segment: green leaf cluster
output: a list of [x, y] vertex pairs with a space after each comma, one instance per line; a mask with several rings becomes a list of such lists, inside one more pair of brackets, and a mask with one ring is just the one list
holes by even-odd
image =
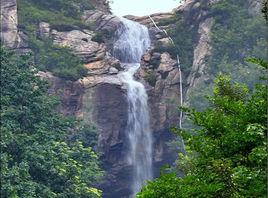
[[151, 86], [155, 86], [156, 82], [157, 81], [156, 76], [153, 72], [154, 71], [149, 71], [146, 73], [145, 74], [144, 78]]
[[37, 25], [41, 22], [45, 22], [50, 23], [51, 27], [55, 29], [61, 30], [63, 29], [57, 29], [64, 25], [77, 29], [84, 28], [90, 28], [90, 26], [82, 22], [81, 17], [84, 9], [94, 9], [91, 1], [83, 0], [84, 1], [70, 0], [49, 0], [45, 1], [33, 0], [22, 0], [18, 2], [18, 20], [21, 30], [27, 31], [31, 26], [32, 28]]
[[230, 76], [239, 82], [246, 83], [252, 86], [254, 84], [259, 80], [253, 75], [245, 77], [248, 71], [254, 72], [254, 68], [253, 68], [245, 62], [245, 58], [249, 56], [257, 57], [265, 60], [267, 57], [267, 47], [266, 45], [267, 41], [266, 37], [267, 27], [264, 25], [265, 21], [262, 15], [249, 11], [250, 5], [250, 1], [240, 0], [224, 0], [210, 7], [210, 12], [214, 15], [215, 21], [212, 30], [211, 36], [212, 54], [208, 61], [210, 68], [210, 72], [215, 75], [219, 72], [221, 72], [232, 75]]
[[33, 52], [34, 52], [34, 62], [38, 65], [38, 69], [45, 71], [49, 71], [53, 73], [55, 75], [64, 79], [68, 80], [72, 80], [74, 81], [86, 75], [87, 73], [87, 69], [83, 66], [82, 61], [80, 58], [73, 54], [69, 48], [60, 46], [54, 45], [50, 39], [40, 40], [34, 38], [30, 40], [29, 39], [29, 43]]
[[85, 142], [84, 138], [76, 138], [69, 140], [71, 133], [80, 133], [82, 129], [74, 119], [62, 116], [55, 111], [59, 101], [53, 96], [48, 93], [48, 84], [43, 81], [36, 75], [36, 71], [29, 56], [25, 55], [19, 57], [1, 48], [1, 145], [1, 197], [25, 197], [29, 198], [38, 197], [62, 198], [73, 197], [84, 197], [92, 198], [101, 196], [101, 192], [93, 187], [103, 174], [99, 167], [98, 157], [91, 147], [85, 147]]

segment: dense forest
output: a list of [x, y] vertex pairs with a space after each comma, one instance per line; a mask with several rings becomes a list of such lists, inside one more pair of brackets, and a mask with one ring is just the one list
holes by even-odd
[[[119, 184], [122, 178], [130, 181], [131, 166], [123, 166], [126, 160], [121, 162], [118, 153], [130, 156], [122, 141], [129, 142], [127, 138], [113, 144], [109, 151], [101, 140], [108, 144], [114, 137], [104, 138], [106, 131], [100, 134], [99, 130], [105, 126], [93, 121], [102, 112], [109, 115], [107, 107], [100, 104], [115, 98], [116, 111], [112, 111], [111, 117], [117, 118], [118, 113], [122, 119], [128, 116], [121, 112], [130, 113], [132, 109], [125, 107], [123, 102], [117, 98], [119, 93], [123, 93], [125, 98], [129, 96], [125, 88], [115, 93], [116, 97], [110, 93], [118, 89], [118, 84], [116, 80], [116, 88], [98, 89], [97, 83], [92, 85], [96, 90], [87, 92], [84, 84], [81, 100], [88, 102], [82, 105], [84, 115], [91, 111], [91, 106], [100, 106], [92, 115], [85, 118], [77, 115], [83, 113], [62, 113], [66, 97], [72, 97], [68, 105], [74, 106], [74, 99], [78, 94], [72, 92], [76, 85], [93, 76], [95, 80], [103, 74], [105, 79], [101, 86], [109, 85], [109, 75], [120, 74], [125, 68], [111, 58], [109, 48], [114, 41], [113, 32], [101, 31], [99, 21], [112, 12], [108, 1], [80, 0], [17, 0], [18, 32], [23, 32], [27, 43], [26, 53], [16, 49], [9, 49], [1, 39], [1, 186], [0, 196], [4, 198], [81, 198], [112, 197], [109, 192], [115, 190], [118, 185], [105, 187], [105, 179]], [[201, 4], [199, 13], [205, 12], [212, 16], [214, 21], [210, 31], [210, 52], [205, 58], [209, 80], [200, 82], [197, 86], [191, 87], [187, 105], [176, 104], [179, 108], [172, 111], [184, 112], [183, 129], [176, 124], [166, 127], [165, 133], [171, 133], [169, 143], [180, 147], [175, 153], [177, 157], [173, 162], [161, 167], [156, 175], [144, 182], [138, 193], [122, 190], [128, 197], [149, 198], [234, 198], [267, 197], [267, 71], [268, 67], [267, 52], [267, 0], [262, 2], [262, 14], [251, 13], [245, 0], [222, 0], [212, 5]], [[148, 108], [152, 108], [150, 97], [162, 97], [149, 94], [152, 89], [160, 89], [158, 73], [165, 80], [173, 70], [160, 72], [163, 57], [169, 57], [168, 66], [172, 64], [176, 65], [176, 56], [180, 55], [183, 77], [189, 77], [193, 71], [192, 67], [195, 57], [196, 44], [199, 37], [195, 13], [188, 15], [177, 12], [167, 19], [160, 20], [157, 24], [162, 27], [166, 27], [166, 33], [173, 37], [174, 43], [165, 45], [156, 39], [151, 41], [153, 46], [150, 50], [157, 55], [156, 62], [152, 57], [153, 67], [148, 69], [144, 78], [139, 74], [132, 74], [131, 82], [136, 78], [144, 84], [149, 96], [145, 95], [143, 99], [149, 98]], [[50, 28], [58, 32], [67, 32], [78, 31], [90, 36], [92, 41], [82, 38], [85, 43], [93, 42], [96, 47], [105, 45], [105, 58], [87, 62], [72, 50], [72, 46], [55, 44], [52, 36], [40, 37], [40, 26], [42, 22], [48, 23]], [[81, 20], [85, 11], [98, 13], [101, 6], [100, 18], [93, 22]], [[54, 92], [54, 82], [41, 75], [43, 71], [64, 85]], [[110, 175], [110, 167], [128, 171], [123, 175]], [[98, 69], [104, 69], [107, 65], [115, 65], [116, 71], [110, 69], [102, 73], [93, 73]], [[93, 92], [103, 100], [90, 101]], [[144, 153], [145, 147], [137, 140], [140, 153]], [[116, 124], [112, 123], [113, 131], [121, 121], [116, 119]], [[103, 123], [112, 122], [110, 117], [105, 117]], [[131, 120], [124, 127], [131, 131]], [[112, 161], [120, 161], [120, 165], [112, 165]], [[188, 89], [187, 83], [183, 82], [183, 88]], [[151, 151], [155, 156], [159, 151]], [[102, 65], [94, 67], [95, 62]], [[113, 100], [108, 104], [113, 107]], [[125, 136], [118, 132], [118, 137]], [[111, 23], [105, 21], [103, 26]], [[146, 62], [146, 56], [141, 60]], [[154, 110], [148, 110], [148, 115]], [[118, 198], [125, 196], [117, 194]], [[73, 86], [65, 90], [68, 85]], [[125, 111], [118, 111], [124, 107]]]

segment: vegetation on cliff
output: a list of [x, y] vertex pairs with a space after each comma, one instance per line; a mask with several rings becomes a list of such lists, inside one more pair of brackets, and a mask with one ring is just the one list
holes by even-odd
[[[254, 88], [252, 86], [260, 80], [256, 77], [260, 75], [260, 71], [255, 69], [254, 65], [246, 61], [247, 57], [251, 56], [263, 59], [266, 59], [267, 55], [267, 36], [266, 38], [267, 29], [264, 17], [253, 8], [251, 8], [250, 1], [240, 0], [223, 0], [207, 8], [211, 16], [213, 16], [214, 22], [210, 32], [211, 39], [210, 43], [211, 47], [211, 55], [207, 56], [206, 63], [208, 68], [206, 72], [212, 80], [220, 72], [231, 76], [231, 78], [241, 83], [246, 83], [250, 88]], [[192, 105], [200, 110], [207, 106], [206, 101], [202, 99], [207, 94], [212, 93], [213, 80], [207, 82], [203, 82], [193, 89], [190, 96], [190, 102]], [[203, 89], [202, 93], [198, 90]]]
[[[182, 136], [185, 141], [185, 154], [180, 153], [177, 162], [177, 169], [184, 171], [184, 177], [180, 178], [173, 172], [167, 173], [163, 172], [159, 178], [154, 181], [148, 183], [137, 196], [140, 198], [151, 198], [164, 197], [168, 198], [211, 197], [266, 197], [267, 193], [266, 185], [267, 173], [267, 110], [267, 88], [266, 81], [260, 84], [257, 84], [253, 90], [249, 90], [246, 86], [238, 83], [233, 83], [229, 77], [221, 75], [215, 80], [214, 94], [209, 99], [210, 107], [200, 112], [193, 109], [183, 109], [187, 112], [187, 116], [198, 128], [190, 131], [174, 130], [178, 135]], [[262, 62], [258, 65], [265, 65], [267, 69], [267, 63]]]
[[214, 5], [210, 8], [213, 15], [215, 15], [215, 23], [212, 29], [211, 36], [212, 54], [208, 62], [211, 74], [215, 75], [220, 71], [230, 75], [239, 82], [246, 83], [251, 86], [257, 82], [258, 80], [255, 75], [248, 75], [248, 72], [254, 72], [255, 68], [251, 66], [244, 59], [250, 56], [258, 57], [262, 59], [266, 59], [267, 53], [266, 39], [267, 27], [264, 25], [265, 21], [263, 17], [260, 13], [251, 13], [254, 11], [249, 11], [250, 7], [249, 3], [242, 0], [224, 0]]
[[176, 59], [178, 54], [180, 55], [180, 60], [182, 64], [182, 68], [186, 76], [190, 73], [190, 72], [193, 60], [194, 50], [194, 40], [195, 30], [193, 27], [185, 17], [180, 14], [176, 13], [178, 14], [174, 14], [174, 17], [160, 21], [159, 26], [163, 26], [172, 24], [172, 28], [168, 29], [168, 33], [174, 41], [175, 47], [174, 45], [170, 43], [169, 45], [165, 46], [161, 45], [161, 43], [156, 43], [156, 51], [163, 52], [167, 52], [175, 59]]
[[92, 29], [92, 26], [82, 22], [81, 17], [85, 9], [94, 9], [94, 5], [92, 1], [84, 0], [83, 1], [71, 0], [65, 1], [61, 0], [51, 1], [22, 0], [18, 2], [18, 15], [19, 27], [27, 36], [27, 41], [32, 51], [35, 58], [34, 60], [39, 69], [45, 71], [49, 71], [58, 76], [68, 80], [76, 80], [86, 75], [87, 71], [82, 65], [82, 61], [67, 48], [64, 48], [54, 45], [52, 41], [48, 39], [41, 38], [38, 36], [39, 22], [46, 22], [50, 24], [50, 28], [60, 31], [67, 31], [75, 29]]
[[1, 48], [1, 155], [1, 197], [25, 197], [30, 198], [37, 197], [64, 198], [62, 197], [92, 198], [101, 196], [101, 192], [92, 186], [102, 177], [102, 172], [99, 167], [98, 157], [89, 145], [93, 145], [84, 139], [84, 135], [90, 133], [91, 128], [86, 128], [80, 122], [76, 121], [72, 118], [64, 117], [56, 112], [55, 108], [58, 104], [56, 98], [48, 93], [48, 84], [40, 79], [36, 74], [36, 72], [29, 56], [25, 55], [19, 57]]

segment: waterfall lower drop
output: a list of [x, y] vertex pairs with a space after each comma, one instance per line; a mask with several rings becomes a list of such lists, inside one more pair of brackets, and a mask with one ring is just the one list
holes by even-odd
[[142, 186], [146, 180], [152, 179], [152, 136], [150, 128], [149, 112], [147, 103], [148, 97], [145, 88], [143, 84], [135, 80], [134, 75], [139, 68], [141, 58], [150, 45], [150, 39], [148, 29], [144, 26], [138, 23], [122, 18], [122, 24], [116, 33], [118, 39], [114, 44], [113, 55], [121, 61], [126, 66], [124, 72], [120, 74], [120, 78], [127, 88], [127, 95], [129, 108], [128, 109], [128, 117], [127, 132], [129, 144], [128, 162], [133, 168], [132, 195], [133, 196], [140, 191]]

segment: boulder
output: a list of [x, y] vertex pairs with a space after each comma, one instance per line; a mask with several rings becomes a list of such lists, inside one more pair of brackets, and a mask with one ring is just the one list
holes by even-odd
[[92, 76], [93, 75], [97, 75], [108, 74], [108, 73], [112, 75], [112, 74], [116, 74], [123, 69], [119, 61], [120, 60], [107, 56], [105, 58], [99, 61], [92, 62], [84, 65], [88, 70], [88, 75]]
[[98, 31], [102, 31], [103, 33], [110, 34], [114, 35], [113, 34], [118, 28], [121, 23], [121, 21], [119, 17], [113, 15], [107, 14], [101, 11], [94, 11], [88, 10], [90, 11], [85, 11], [83, 16], [82, 19], [86, 22], [90, 24], [94, 24], [96, 26], [96, 30]]
[[38, 31], [39, 35], [39, 38], [43, 39], [44, 38], [48, 38], [50, 35], [50, 24], [45, 22], [40, 22], [39, 25], [39, 33]]
[[52, 30], [51, 35], [53, 39], [54, 44], [59, 45], [64, 47], [68, 47], [77, 55], [82, 58], [85, 63], [89, 63], [95, 61], [101, 60], [105, 57], [106, 53], [106, 48], [104, 44], [100, 44], [91, 40], [94, 34], [93, 32], [87, 31], [74, 30], [66, 32], [59, 32], [55, 30]]
[[169, 72], [176, 66], [177, 62], [171, 58], [171, 57], [169, 53], [166, 52], [162, 54], [161, 53], [160, 64], [157, 71], [161, 73]]
[[117, 71], [119, 70], [113, 67], [110, 67], [109, 70], [109, 74], [118, 74], [119, 71]]

